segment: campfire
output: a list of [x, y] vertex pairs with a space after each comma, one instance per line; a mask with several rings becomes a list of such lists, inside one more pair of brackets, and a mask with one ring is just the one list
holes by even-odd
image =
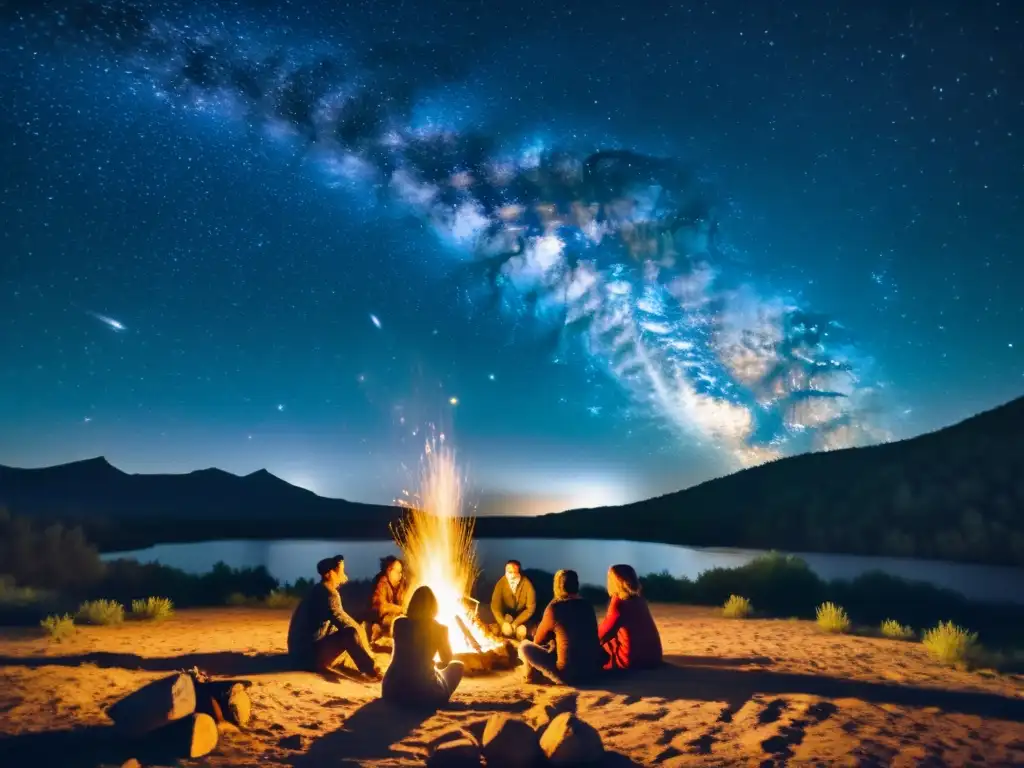
[[399, 503], [408, 510], [406, 517], [393, 528], [394, 539], [403, 552], [412, 581], [412, 589], [425, 584], [435, 592], [439, 606], [438, 622], [448, 626], [453, 654], [465, 663], [469, 672], [484, 671], [507, 665], [509, 654], [504, 643], [490, 635], [478, 614], [478, 603], [470, 596], [478, 571], [473, 535], [474, 519], [462, 516], [462, 482], [453, 451], [445, 445], [443, 434], [439, 440], [427, 442], [422, 467], [419, 493]]

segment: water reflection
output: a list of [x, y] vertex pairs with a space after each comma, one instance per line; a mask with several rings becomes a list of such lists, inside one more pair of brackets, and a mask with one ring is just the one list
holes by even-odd
[[[520, 539], [483, 539], [476, 541], [481, 563], [485, 573], [498, 573], [506, 559], [516, 558], [526, 566], [551, 571], [567, 566], [576, 569], [583, 583], [603, 585], [608, 565], [618, 562], [632, 563], [641, 574], [666, 571], [674, 576], [694, 578], [709, 568], [742, 566], [761, 553], [754, 550], [710, 549], [625, 541]], [[142, 550], [106, 556], [135, 558], [144, 562], [158, 562], [194, 573], [206, 572], [219, 560], [237, 568], [263, 565], [282, 583], [315, 576], [315, 563], [322, 558], [339, 552], [345, 556], [348, 573], [354, 578], [369, 578], [377, 572], [379, 558], [389, 554], [400, 554], [392, 541], [254, 541], [234, 540], [197, 543], [159, 545]], [[823, 579], [849, 579], [875, 569], [897, 576], [955, 590], [972, 599], [1024, 603], [1024, 595], [1018, 587], [1024, 582], [1024, 569], [892, 558], [796, 553]]]

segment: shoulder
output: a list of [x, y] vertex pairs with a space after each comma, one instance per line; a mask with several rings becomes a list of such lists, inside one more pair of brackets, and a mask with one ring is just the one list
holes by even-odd
[[532, 589], [534, 588], [532, 581], [525, 574], [521, 576], [521, 580], [524, 585]]

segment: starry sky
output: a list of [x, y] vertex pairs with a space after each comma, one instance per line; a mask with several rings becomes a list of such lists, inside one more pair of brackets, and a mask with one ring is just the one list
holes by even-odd
[[6, 3], [0, 43], [0, 150], [4, 171], [0, 184], [0, 464], [39, 466], [101, 455], [128, 472], [180, 472], [214, 465], [241, 474], [262, 468], [324, 495], [389, 503], [411, 482], [426, 438], [442, 434], [455, 446], [481, 512], [533, 513], [644, 498], [780, 456], [908, 437], [943, 426], [1024, 393], [1024, 82], [1024, 8], [1015, 2], [789, 0], [665, 3], [457, 1], [381, 4], [241, 0], [235, 3]]

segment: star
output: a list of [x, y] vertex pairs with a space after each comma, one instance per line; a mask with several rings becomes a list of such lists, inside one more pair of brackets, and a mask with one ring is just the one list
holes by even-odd
[[380, 320], [376, 315], [371, 313], [369, 317], [374, 326], [379, 329], [382, 329], [382, 324]]

